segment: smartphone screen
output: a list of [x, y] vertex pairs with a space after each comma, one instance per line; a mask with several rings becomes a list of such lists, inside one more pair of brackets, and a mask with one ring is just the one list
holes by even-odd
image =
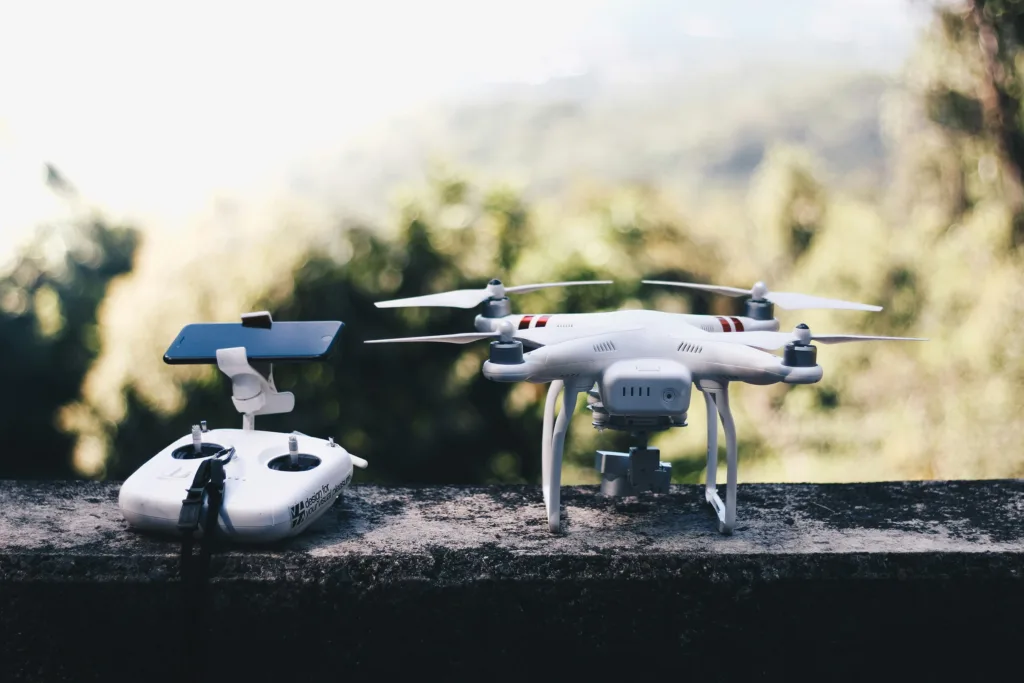
[[283, 363], [316, 361], [325, 358], [331, 350], [343, 324], [339, 321], [285, 321], [273, 323], [271, 328], [246, 327], [239, 323], [198, 323], [185, 326], [170, 346], [164, 356], [165, 364], [217, 364], [216, 351], [223, 348], [245, 347], [248, 358], [252, 361]]

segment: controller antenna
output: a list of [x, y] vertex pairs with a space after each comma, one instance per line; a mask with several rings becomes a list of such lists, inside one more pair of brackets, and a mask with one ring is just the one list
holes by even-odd
[[292, 466], [297, 468], [298, 464], [298, 452], [297, 439], [294, 435], [290, 435], [288, 439], [290, 461]]
[[193, 447], [196, 454], [201, 456], [202, 450], [202, 432], [199, 425], [192, 425], [192, 433]]

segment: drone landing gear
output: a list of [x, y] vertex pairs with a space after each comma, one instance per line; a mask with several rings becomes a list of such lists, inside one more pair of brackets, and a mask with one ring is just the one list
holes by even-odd
[[[565, 438], [570, 418], [574, 410], [579, 390], [565, 386], [563, 380], [555, 380], [550, 383], [545, 405], [542, 450], [542, 487], [550, 531], [556, 534], [560, 529], [560, 497], [561, 469]], [[554, 412], [559, 392], [563, 390], [561, 411], [555, 420]]]
[[597, 451], [595, 467], [602, 476], [601, 485], [601, 494], [608, 496], [634, 496], [645, 492], [668, 493], [671, 475], [671, 463], [660, 461], [660, 450], [647, 445], [648, 432], [634, 432], [633, 436], [640, 440], [640, 445], [630, 447], [628, 453], [605, 451]]
[[[737, 455], [735, 427], [729, 404], [728, 384], [705, 381], [698, 385], [704, 395], [707, 411], [707, 434], [708, 440], [707, 469], [705, 495], [706, 501], [712, 505], [718, 517], [720, 533], [730, 535], [735, 527], [736, 513]], [[726, 499], [724, 503], [718, 493], [716, 484], [718, 456], [717, 425], [717, 417], [720, 415], [726, 438], [727, 466]]]

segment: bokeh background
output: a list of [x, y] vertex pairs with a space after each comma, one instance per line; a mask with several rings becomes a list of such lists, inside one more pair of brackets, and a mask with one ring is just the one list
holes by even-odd
[[[202, 418], [214, 427], [240, 425], [226, 378], [211, 366], [166, 366], [161, 356], [180, 328], [191, 321], [235, 321], [243, 311], [269, 309], [278, 320], [339, 319], [347, 324], [330, 364], [276, 367], [277, 386], [296, 393], [295, 413], [258, 419], [262, 428], [330, 436], [371, 463], [359, 480], [395, 483], [538, 482], [543, 386], [491, 384], [479, 375], [487, 344], [365, 346], [365, 338], [470, 331], [475, 310], [374, 308], [373, 301], [481, 285], [494, 276], [512, 284], [578, 279], [613, 279], [615, 285], [547, 290], [514, 298], [518, 312], [580, 312], [641, 307], [738, 315], [739, 300], [640, 284], [641, 279], [675, 279], [747, 287], [760, 278], [776, 289], [877, 303], [884, 312], [776, 311], [784, 330], [804, 321], [817, 331], [924, 336], [929, 343], [840, 345], [818, 350], [826, 377], [813, 386], [734, 386], [743, 482], [1013, 477], [1023, 476], [1024, 322], [1024, 108], [1024, 1], [818, 0], [692, 2], [651, 0], [373, 2], [369, 3], [175, 3], [23, 3], [3, 9], [0, 27], [0, 477], [123, 478]], [[655, 437], [678, 482], [702, 481], [705, 414], [697, 399], [688, 426]], [[565, 483], [594, 483], [593, 450], [625, 446], [621, 435], [594, 431], [582, 397], [568, 435]]]

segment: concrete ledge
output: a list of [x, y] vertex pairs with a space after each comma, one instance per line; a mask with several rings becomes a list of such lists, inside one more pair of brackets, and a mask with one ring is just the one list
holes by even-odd
[[[403, 488], [354, 487], [304, 536], [272, 547], [228, 548], [213, 558], [213, 578], [201, 628], [210, 649], [204, 680], [230, 672], [229, 680], [351, 680], [391, 673], [449, 680], [513, 675], [716, 675], [805, 674], [834, 679], [836, 674], [892, 672], [900, 661], [915, 677], [948, 673], [960, 663], [975, 675], [1024, 643], [1024, 481], [1008, 481], [823, 485], [741, 485], [738, 530], [732, 538], [718, 535], [700, 487], [674, 487], [670, 495], [628, 499], [602, 499], [594, 486], [563, 489], [565, 534], [547, 533], [539, 487]], [[139, 680], [180, 668], [187, 623], [178, 578], [179, 547], [175, 541], [131, 532], [116, 507], [118, 484], [0, 482], [0, 665], [13, 680]]]

